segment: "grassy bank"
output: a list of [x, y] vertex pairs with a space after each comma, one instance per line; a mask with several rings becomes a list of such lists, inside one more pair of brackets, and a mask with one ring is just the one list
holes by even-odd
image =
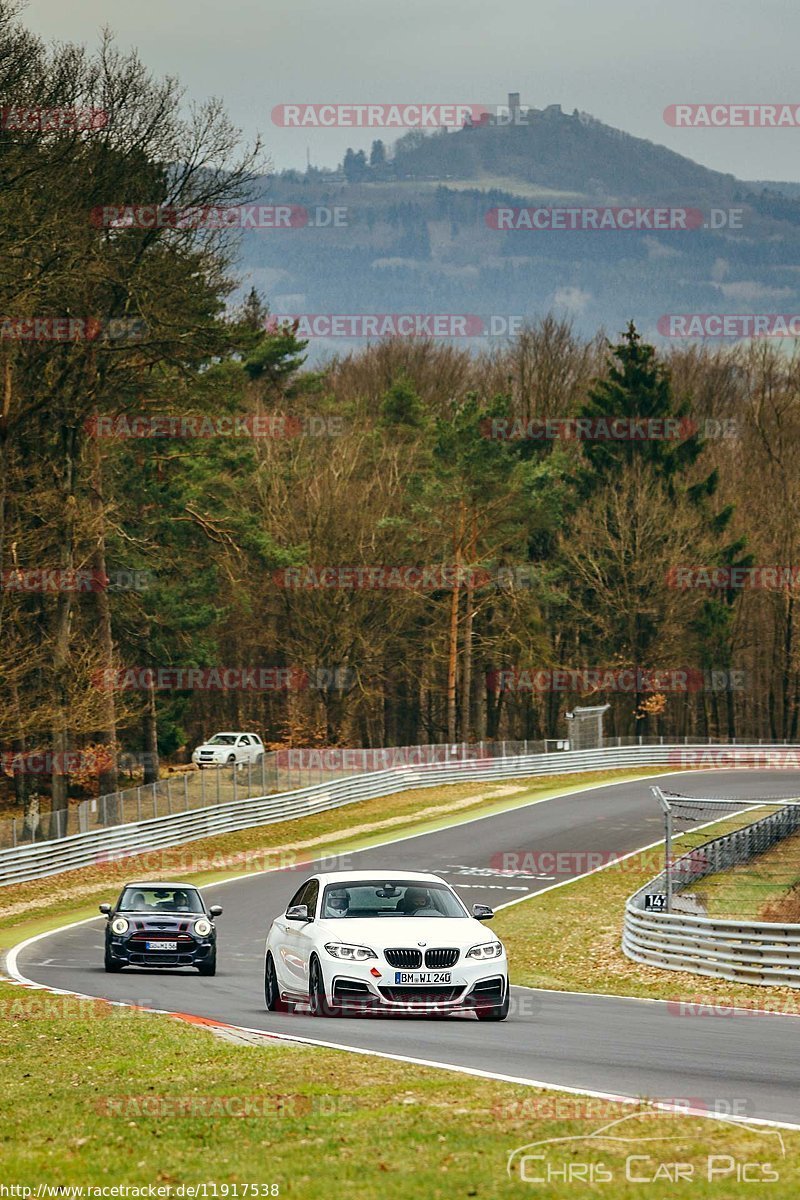
[[[636, 1164], [653, 1175], [659, 1161], [690, 1163], [696, 1174], [690, 1195], [723, 1199], [752, 1193], [752, 1185], [706, 1180], [709, 1155], [729, 1154], [734, 1160], [772, 1161], [781, 1178], [768, 1189], [775, 1200], [791, 1197], [800, 1186], [800, 1134], [785, 1133], [787, 1158], [783, 1159], [776, 1134], [632, 1107], [326, 1049], [279, 1043], [251, 1047], [228, 1044], [205, 1031], [160, 1015], [131, 1015], [107, 1005], [83, 1006], [67, 998], [52, 997], [53, 1010], [41, 1012], [46, 994], [0, 984], [0, 1055], [4, 1068], [4, 1118], [0, 1131], [3, 1182], [36, 1185], [231, 1183], [276, 1184], [285, 1197], [378, 1200], [459, 1197], [510, 1197], [531, 1193], [520, 1181], [518, 1163], [511, 1178], [505, 1173], [508, 1154], [524, 1144], [551, 1138], [584, 1138], [615, 1119], [644, 1110], [651, 1114], [626, 1120], [624, 1132], [632, 1143], [582, 1141], [538, 1148], [555, 1170], [582, 1161], [613, 1172], [614, 1182], [603, 1185], [602, 1194], [618, 1199], [641, 1195], [641, 1184], [625, 1181], [625, 1155], [648, 1154], [648, 1162]], [[540, 1196], [575, 1196], [575, 1182], [536, 1187]], [[676, 1196], [667, 1179], [647, 1187], [652, 1200]]]
[[[784, 1006], [788, 1012], [800, 1012], [800, 990], [748, 985], [638, 964], [627, 958], [621, 950], [622, 920], [626, 898], [663, 869], [663, 848], [658, 846], [632, 856], [584, 878], [536, 895], [499, 912], [493, 925], [508, 947], [514, 982], [548, 989], [592, 992], [665, 999], [680, 997], [753, 1007]], [[724, 832], [757, 819], [758, 814], [748, 813], [716, 823], [713, 827], [675, 838], [675, 854], [683, 853]]]

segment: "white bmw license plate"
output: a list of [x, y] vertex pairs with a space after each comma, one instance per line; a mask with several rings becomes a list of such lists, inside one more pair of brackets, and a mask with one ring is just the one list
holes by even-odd
[[150, 951], [157, 950], [177, 951], [178, 946], [176, 941], [172, 941], [161, 940], [157, 941], [146, 941], [146, 950]]
[[395, 984], [425, 985], [446, 984], [450, 984], [452, 980], [452, 972], [429, 972], [425, 971], [415, 972], [411, 972], [395, 971]]

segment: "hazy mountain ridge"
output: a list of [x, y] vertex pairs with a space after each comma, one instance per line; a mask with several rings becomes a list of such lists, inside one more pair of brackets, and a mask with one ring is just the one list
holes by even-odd
[[[800, 312], [800, 185], [795, 199], [791, 185], [746, 182], [707, 168], [664, 147], [612, 128], [582, 113], [565, 114], [553, 107], [533, 114], [528, 125], [484, 127], [421, 137], [415, 130], [395, 143], [392, 156], [349, 182], [341, 171], [287, 172], [264, 181], [264, 201], [288, 203], [331, 211], [336, 205], [346, 210], [346, 226], [246, 232], [241, 249], [245, 286], [256, 283], [276, 313], [444, 312], [515, 315], [533, 319], [550, 310], [571, 314], [580, 330], [617, 329], [632, 315], [654, 337], [659, 316], [671, 312]], [[495, 206], [615, 205], [699, 207], [707, 227], [683, 231], [501, 231], [490, 227], [486, 214]], [[713, 229], [712, 208], [725, 224]], [[331, 341], [325, 349], [342, 349], [342, 343]]]

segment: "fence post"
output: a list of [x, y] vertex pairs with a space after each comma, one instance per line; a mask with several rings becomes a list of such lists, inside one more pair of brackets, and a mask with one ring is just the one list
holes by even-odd
[[17, 818], [13, 816], [12, 821], [12, 844], [15, 849], [17, 845]]
[[153, 812], [153, 816], [156, 817], [158, 816], [158, 804], [157, 783], [154, 781], [151, 786], [152, 786]]
[[236, 803], [238, 798], [237, 793], [237, 765], [235, 762], [232, 766], [232, 775], [233, 797], [233, 802]]
[[184, 801], [184, 811], [188, 810], [189, 805], [188, 788], [188, 772], [184, 772], [183, 775]]
[[216, 775], [216, 796], [217, 804], [221, 803], [220, 802], [220, 776], [221, 772], [224, 768], [218, 765], [215, 769]]
[[167, 795], [167, 814], [171, 816], [172, 810], [171, 783], [171, 777], [167, 775], [167, 789], [166, 787]]
[[142, 817], [141, 792], [141, 785], [138, 785], [136, 789], [137, 797], [137, 820], [141, 821]]
[[201, 798], [201, 806], [206, 807], [206, 789], [205, 772], [203, 768], [199, 767]]
[[261, 758], [261, 779], [262, 789], [261, 787], [262, 795], [266, 793], [266, 756], [262, 751]]
[[250, 799], [252, 795], [252, 759], [248, 757], [248, 794], [247, 798]]

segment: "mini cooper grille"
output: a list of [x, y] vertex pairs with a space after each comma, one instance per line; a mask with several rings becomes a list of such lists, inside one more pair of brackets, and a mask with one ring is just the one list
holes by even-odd
[[425, 966], [429, 968], [440, 969], [453, 966], [458, 960], [459, 956], [459, 950], [455, 948], [436, 948], [425, 951]]
[[142, 933], [138, 932], [131, 935], [130, 942], [137, 946], [142, 946], [149, 942], [172, 941], [176, 942], [180, 946], [190, 946], [194, 945], [194, 940], [189, 934], [178, 934], [168, 935], [161, 932], [156, 934], [150, 933]]
[[394, 948], [385, 950], [385, 957], [387, 962], [392, 966], [404, 969], [413, 969], [422, 966], [422, 951], [412, 948]]

